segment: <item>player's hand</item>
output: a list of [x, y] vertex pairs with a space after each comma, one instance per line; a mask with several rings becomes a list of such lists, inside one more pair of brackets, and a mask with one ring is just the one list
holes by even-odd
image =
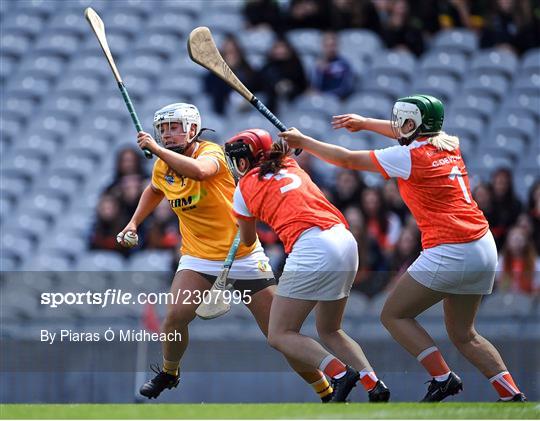
[[[132, 248], [138, 244], [137, 227], [136, 223], [130, 222], [126, 226], [122, 231], [118, 233], [116, 239], [118, 244], [119, 244], [123, 247], [128, 248]], [[131, 233], [126, 237], [127, 232]]]
[[335, 129], [345, 128], [350, 132], [355, 132], [360, 131], [366, 129], [367, 118], [357, 114], [346, 114], [342, 115], [333, 116], [332, 121], [332, 127]]
[[307, 137], [301, 132], [297, 128], [292, 127], [285, 131], [278, 134], [278, 136], [285, 140], [290, 147], [295, 148], [303, 148], [303, 143]]
[[143, 149], [147, 149], [151, 151], [152, 153], [156, 154], [160, 147], [153, 137], [148, 133], [142, 131], [137, 133], [137, 142], [140, 148]]

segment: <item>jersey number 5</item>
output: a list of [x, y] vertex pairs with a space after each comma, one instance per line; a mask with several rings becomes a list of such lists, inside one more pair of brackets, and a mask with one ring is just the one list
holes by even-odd
[[299, 176], [295, 174], [288, 173], [288, 170], [282, 169], [276, 174], [266, 174], [265, 179], [275, 178], [278, 181], [285, 178], [291, 179], [290, 183], [285, 185], [280, 188], [281, 193], [283, 194], [291, 190], [298, 188], [301, 184], [301, 180]]
[[454, 181], [455, 178], [457, 178], [459, 185], [462, 190], [465, 199], [467, 203], [471, 203], [471, 200], [466, 187], [462, 174], [457, 166], [453, 166], [452, 168], [449, 176], [450, 180]]

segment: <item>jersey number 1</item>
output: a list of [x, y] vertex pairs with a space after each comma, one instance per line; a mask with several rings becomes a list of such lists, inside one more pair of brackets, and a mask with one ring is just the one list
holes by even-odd
[[466, 187], [462, 174], [457, 166], [453, 166], [450, 173], [449, 178], [453, 181], [456, 177], [461, 188], [465, 199], [467, 203], [471, 203], [471, 200]]
[[282, 169], [276, 174], [269, 174], [264, 177], [267, 179], [274, 178], [279, 181], [284, 178], [287, 178], [293, 180], [289, 184], [285, 185], [280, 188], [280, 192], [283, 194], [291, 190], [298, 188], [301, 184], [301, 180], [299, 176], [295, 174], [288, 173], [288, 170]]

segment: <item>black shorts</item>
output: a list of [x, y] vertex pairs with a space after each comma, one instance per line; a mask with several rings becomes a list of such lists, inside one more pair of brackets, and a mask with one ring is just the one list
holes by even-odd
[[[246, 294], [250, 296], [272, 285], [276, 285], [276, 281], [274, 277], [266, 279], [242, 279], [240, 280], [230, 279], [229, 278], [227, 282], [233, 285], [234, 289]], [[218, 276], [216, 276], [197, 272], [202, 276], [212, 285], [213, 285]]]

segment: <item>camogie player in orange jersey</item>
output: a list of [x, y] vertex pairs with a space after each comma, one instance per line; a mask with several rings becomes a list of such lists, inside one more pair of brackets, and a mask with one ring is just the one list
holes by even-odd
[[[201, 119], [198, 109], [192, 104], [175, 103], [158, 110], [154, 117], [154, 132], [157, 142], [150, 134], [143, 132], [138, 133], [137, 142], [142, 149], [147, 148], [158, 158], [154, 165], [151, 182], [143, 192], [136, 210], [131, 220], [118, 236], [118, 240], [124, 247], [134, 246], [127, 232], [136, 233], [137, 228], [165, 197], [178, 218], [182, 238], [181, 257], [170, 291], [174, 297], [181, 297], [178, 302], [168, 304], [166, 317], [162, 326], [162, 331], [175, 339], [178, 331], [181, 335], [181, 341], [166, 341], [162, 343], [163, 355], [163, 365], [161, 369], [155, 367], [156, 376], [141, 386], [140, 393], [149, 398], [157, 398], [165, 388], [170, 389], [177, 386], [180, 378], [179, 371], [180, 361], [189, 343], [188, 325], [195, 317], [195, 311], [200, 303], [204, 292], [210, 289], [221, 269], [237, 231], [236, 221], [231, 212], [235, 183], [227, 165], [222, 148], [217, 144], [200, 139]], [[240, 244], [229, 276], [234, 282], [234, 288], [241, 292], [243, 301], [252, 313], [262, 332], [267, 334], [270, 309], [275, 289], [275, 280], [267, 258], [258, 240], [247, 246]], [[324, 374], [297, 361], [289, 360], [290, 364], [303, 379], [309, 383], [323, 402], [330, 400], [333, 391]]]
[[[230, 167], [240, 180], [234, 193], [233, 211], [238, 220], [242, 241], [248, 248], [256, 243], [256, 221], [260, 220], [272, 227], [284, 244], [288, 257], [272, 304], [268, 334], [268, 343], [289, 358], [321, 370], [331, 378], [334, 391], [332, 402], [344, 402], [358, 379], [367, 391], [370, 402], [385, 402], [389, 400], [390, 392], [383, 382], [378, 379], [359, 345], [342, 330], [341, 323], [346, 303], [358, 266], [358, 248], [354, 238], [347, 228], [347, 223], [340, 211], [333, 206], [295, 161], [284, 153], [282, 146], [273, 143], [269, 132], [258, 129], [251, 129], [238, 133], [225, 144], [225, 151]], [[317, 331], [321, 340], [331, 353], [314, 340], [299, 333], [305, 319], [315, 306]]]
[[330, 163], [352, 169], [379, 172], [386, 178], [395, 177], [403, 199], [415, 218], [422, 235], [423, 252], [403, 275], [387, 300], [381, 314], [381, 321], [397, 341], [422, 364], [433, 378], [423, 401], [428, 402], [439, 401], [462, 390], [462, 381], [448, 366], [431, 337], [414, 318], [438, 302], [444, 299], [444, 315], [447, 332], [451, 340], [461, 353], [489, 379], [503, 401], [526, 401], [525, 397], [518, 388], [495, 347], [475, 331], [474, 321], [483, 295], [492, 293], [497, 259], [497, 250], [486, 219], [472, 197], [466, 168], [461, 155], [458, 138], [442, 132], [444, 113], [443, 104], [436, 98], [426, 95], [416, 95], [398, 99], [393, 108], [392, 121], [368, 119], [353, 113], [334, 117], [333, 127], [351, 131], [370, 130], [398, 140], [400, 145], [373, 151], [352, 151], [315, 140], [293, 128], [279, 135], [292, 147], [301, 148]]

